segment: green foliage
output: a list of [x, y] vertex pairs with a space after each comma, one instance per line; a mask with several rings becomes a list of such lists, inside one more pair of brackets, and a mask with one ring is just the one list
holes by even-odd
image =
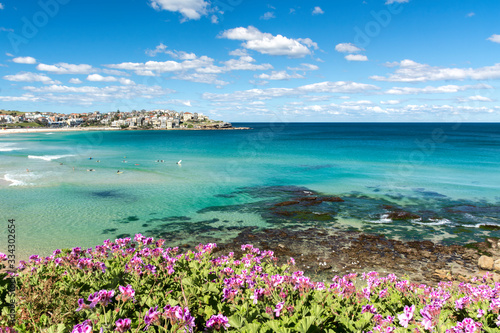
[[[408, 332], [417, 330], [424, 332], [422, 311], [431, 313], [434, 331], [441, 332], [456, 326], [458, 321], [469, 320], [482, 326], [483, 332], [498, 332], [496, 324], [500, 303], [495, 300], [497, 287], [485, 284], [488, 275], [479, 287], [463, 284], [459, 287], [443, 282], [435, 289], [425, 285], [415, 285], [391, 275], [381, 279], [375, 271], [362, 276], [367, 286], [359, 289], [355, 287], [356, 274], [333, 278], [331, 285], [312, 281], [289, 265], [277, 266], [272, 251], [261, 251], [247, 245], [243, 248], [248, 252], [238, 259], [232, 255], [216, 258], [211, 253], [216, 244], [200, 245], [195, 252], [177, 253], [178, 249], [163, 249], [161, 242], [139, 236], [136, 242], [124, 240], [108, 241], [89, 252], [76, 248], [58, 252], [53, 256], [45, 258], [33, 257], [21, 267], [15, 280], [8, 278], [7, 274], [0, 274], [0, 329], [9, 325], [10, 304], [15, 304], [16, 321], [14, 327], [19, 332], [43, 332], [56, 333], [71, 332], [76, 325], [90, 325], [92, 332], [110, 332], [118, 330], [121, 320], [130, 319], [130, 326], [121, 331], [144, 332], [229, 331], [249, 333], [272, 332]], [[411, 306], [415, 307], [406, 329], [397, 318]], [[209, 322], [218, 316], [228, 321], [218, 328]], [[461, 309], [455, 305], [466, 295], [470, 298]], [[8, 288], [15, 282], [15, 297], [11, 297]], [[482, 297], [471, 298], [482, 289]], [[478, 310], [484, 311], [484, 315], [478, 317]]]

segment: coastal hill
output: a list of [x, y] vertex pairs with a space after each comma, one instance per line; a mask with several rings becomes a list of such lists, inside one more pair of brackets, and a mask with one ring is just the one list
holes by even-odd
[[49, 112], [24, 112], [9, 110], [0, 110], [0, 127], [5, 128], [24, 128], [28, 127], [55, 128], [84, 127], [109, 127], [119, 129], [229, 129], [233, 128], [231, 123], [218, 120], [212, 120], [207, 116], [200, 113], [180, 112], [172, 110], [158, 109], [149, 111], [143, 110], [138, 111], [133, 109], [131, 112], [122, 112], [118, 110], [114, 112], [104, 113], [97, 111], [86, 113], [72, 113], [68, 114]]

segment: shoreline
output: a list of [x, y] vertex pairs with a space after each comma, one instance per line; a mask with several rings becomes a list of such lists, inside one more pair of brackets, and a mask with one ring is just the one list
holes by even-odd
[[74, 127], [70, 128], [18, 128], [10, 129], [0, 128], [0, 135], [5, 134], [17, 134], [21, 133], [26, 134], [34, 133], [53, 132], [67, 132], [90, 131], [138, 131], [142, 130], [147, 131], [168, 131], [172, 130], [179, 131], [199, 131], [210, 130], [208, 131], [217, 130], [250, 130], [250, 127], [242, 127], [220, 128], [183, 128], [161, 129], [131, 129], [129, 128], [125, 129], [109, 127]]

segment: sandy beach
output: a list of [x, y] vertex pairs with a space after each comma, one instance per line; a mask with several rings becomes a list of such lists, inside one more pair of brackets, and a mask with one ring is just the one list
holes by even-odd
[[101, 131], [116, 130], [120, 130], [119, 128], [103, 127], [73, 127], [71, 128], [27, 128], [5, 129], [0, 129], [0, 134], [13, 134], [20, 133], [27, 134], [31, 133], [50, 132], [62, 132], [85, 131]]

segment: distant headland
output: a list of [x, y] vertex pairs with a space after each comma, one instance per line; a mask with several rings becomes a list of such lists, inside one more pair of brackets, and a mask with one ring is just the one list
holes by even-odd
[[149, 111], [143, 110], [138, 111], [124, 112], [119, 111], [104, 113], [97, 111], [86, 113], [74, 113], [68, 114], [49, 112], [24, 112], [8, 110], [0, 110], [0, 133], [5, 133], [34, 132], [52, 130], [66, 130], [70, 131], [83, 130], [217, 130], [250, 129], [246, 127], [233, 127], [231, 123], [223, 121], [212, 120], [207, 116], [200, 113], [180, 112], [170, 110], [158, 109]]

